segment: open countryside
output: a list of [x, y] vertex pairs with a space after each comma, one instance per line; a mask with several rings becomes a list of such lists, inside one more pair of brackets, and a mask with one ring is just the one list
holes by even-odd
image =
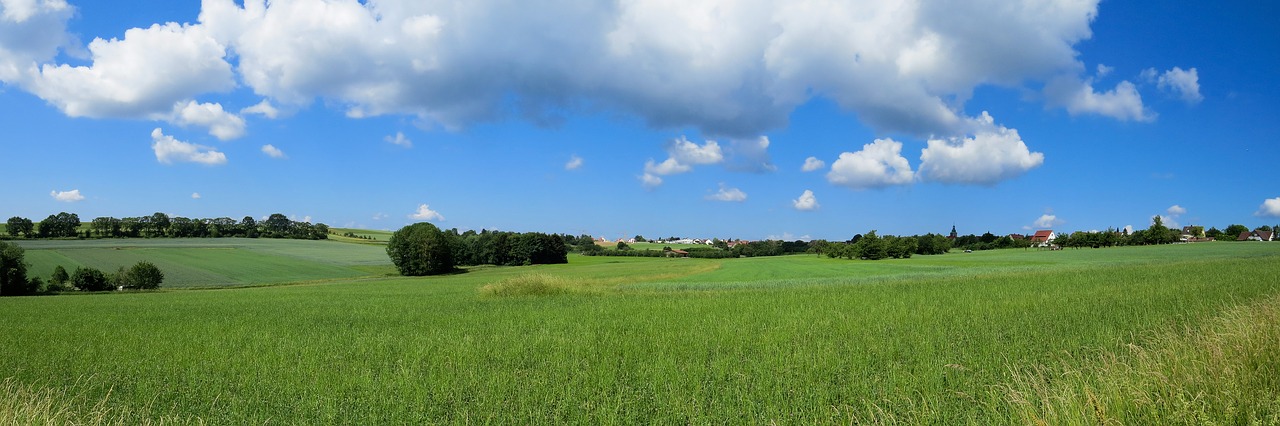
[[623, 0], [534, 2], [487, 0], [0, 0], [0, 264], [0, 425], [472, 425], [1280, 425], [1280, 83], [1280, 1], [924, 0]]
[[[1195, 424], [1207, 421], [1274, 423], [1280, 413], [1274, 390], [1280, 388], [1280, 281], [1280, 244], [1229, 242], [1071, 250], [1006, 249], [873, 261], [853, 261], [812, 254], [734, 259], [649, 258], [570, 255], [568, 264], [469, 268], [462, 274], [400, 278], [380, 246], [354, 242], [232, 239], [18, 240], [27, 250], [33, 272], [83, 265], [109, 269], [143, 256], [166, 268], [165, 291], [0, 299], [3, 320], [11, 326], [0, 341], [0, 370], [13, 372], [2, 387], [11, 397], [0, 408], [0, 417], [11, 420], [117, 424], [156, 422], [273, 423], [663, 422], [804, 423], [1085, 423], [1115, 421]], [[501, 292], [495, 286], [537, 284], [533, 291]], [[175, 290], [223, 285], [230, 290]]]

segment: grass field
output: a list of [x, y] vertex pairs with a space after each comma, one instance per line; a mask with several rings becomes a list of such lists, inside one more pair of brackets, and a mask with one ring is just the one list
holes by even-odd
[[127, 267], [141, 260], [147, 260], [157, 265], [165, 274], [164, 288], [209, 287], [272, 284], [324, 280], [346, 279], [394, 273], [383, 246], [345, 244], [340, 242], [266, 239], [224, 238], [220, 239], [111, 239], [89, 240], [13, 240], [26, 250], [26, 261], [31, 264], [30, 275], [48, 279], [56, 266], [61, 266], [69, 272], [80, 266], [93, 267], [109, 273], [122, 266]]
[[[1214, 244], [1059, 251], [1009, 250], [869, 262], [802, 256], [715, 260], [571, 256], [570, 265], [475, 268], [464, 274], [424, 278], [384, 277], [255, 288], [0, 299], [0, 378], [0, 422], [103, 423], [137, 424], [149, 421], [230, 423], [771, 423], [1102, 424], [1280, 423], [1280, 269], [1280, 244]], [[298, 246], [234, 249], [297, 260]], [[309, 263], [328, 265], [325, 242], [315, 243]], [[328, 242], [335, 251], [379, 249], [363, 245]], [[76, 248], [43, 248], [60, 254]]]

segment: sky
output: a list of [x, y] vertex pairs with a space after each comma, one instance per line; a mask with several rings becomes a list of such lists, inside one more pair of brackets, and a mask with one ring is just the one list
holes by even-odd
[[262, 0], [149, 1], [0, 0], [0, 215], [40, 219], [63, 210], [87, 220], [102, 216], [262, 217], [274, 213], [333, 226], [391, 230], [424, 220], [445, 228], [551, 232], [604, 236], [841, 240], [872, 230], [885, 234], [961, 233], [1145, 229], [1157, 215], [1169, 226], [1273, 225], [1280, 222], [1280, 87], [1274, 76], [1280, 65], [1280, 4], [1273, 2], [1030, 0], [917, 1], [735, 0], [574, 1]]

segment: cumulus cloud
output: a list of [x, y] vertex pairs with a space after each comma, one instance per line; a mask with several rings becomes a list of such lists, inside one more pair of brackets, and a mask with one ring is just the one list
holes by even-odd
[[401, 146], [405, 148], [411, 148], [413, 145], [411, 140], [406, 137], [402, 132], [398, 132], [394, 135], [391, 135], [384, 137], [384, 141], [396, 145]]
[[1277, 198], [1266, 199], [1260, 206], [1257, 212], [1255, 212], [1255, 216], [1264, 217], [1280, 217], [1280, 197], [1275, 197]]
[[210, 134], [221, 140], [226, 140], [238, 138], [244, 135], [245, 125], [243, 118], [225, 111], [219, 103], [199, 103], [195, 101], [188, 101], [175, 104], [171, 115], [168, 121], [183, 126], [193, 125], [208, 128]]
[[1165, 227], [1175, 228], [1180, 226], [1178, 220], [1180, 216], [1184, 215], [1187, 211], [1186, 209], [1178, 205], [1174, 205], [1166, 209], [1165, 215], [1159, 215]]
[[[123, 39], [90, 43], [92, 66], [45, 65], [34, 73], [23, 70], [52, 60], [65, 37], [65, 23], [74, 13], [60, 0], [9, 0], [3, 16], [11, 21], [47, 17], [50, 25], [0, 28], [0, 36], [47, 28], [50, 36], [0, 43], [27, 50], [0, 60], [0, 74], [30, 74], [43, 83], [24, 86], [74, 116], [135, 117], [164, 112], [172, 105], [211, 91], [229, 90], [239, 80], [253, 92], [293, 108], [321, 100], [356, 117], [403, 113], [451, 128], [513, 115], [548, 124], [565, 109], [605, 107], [628, 114], [659, 128], [695, 127], [703, 134], [747, 139], [784, 125], [793, 109], [815, 97], [831, 99], [878, 131], [948, 135], [964, 124], [963, 105], [977, 87], [988, 85], [1016, 87], [1061, 75], [1078, 76], [1083, 68], [1074, 45], [1092, 36], [1089, 26], [1098, 13], [1098, 1], [1027, 1], [1008, 7], [987, 2], [767, 2], [557, 2], [515, 5], [494, 1], [324, 1], [204, 0], [197, 24], [166, 24], [128, 30]], [[126, 73], [126, 64], [142, 72]]]
[[161, 128], [155, 128], [151, 134], [153, 141], [152, 148], [158, 161], [163, 164], [172, 164], [176, 162], [193, 162], [208, 165], [220, 165], [226, 163], [226, 155], [212, 148], [180, 141], [168, 135], [163, 134]]
[[444, 217], [439, 213], [437, 211], [431, 210], [427, 204], [420, 204], [417, 209], [417, 211], [409, 216], [410, 218], [419, 220], [432, 221], [443, 221]]
[[641, 177], [642, 183], [647, 187], [655, 187], [662, 184], [661, 176], [685, 173], [691, 171], [694, 165], [718, 164], [724, 160], [724, 155], [717, 141], [708, 141], [701, 146], [682, 137], [668, 141], [664, 148], [668, 154], [668, 158], [660, 163], [656, 163], [651, 159], [645, 162], [644, 173]]
[[58, 201], [65, 202], [75, 202], [83, 200], [85, 198], [77, 188], [69, 191], [57, 191], [55, 190], [50, 193], [51, 197]]
[[183, 25], [168, 23], [126, 30], [123, 39], [95, 39], [88, 46], [92, 64], [88, 66], [78, 66], [45, 64], [23, 84], [26, 88], [72, 117], [162, 119], [168, 117], [175, 105], [205, 93], [226, 91], [236, 87], [231, 65], [224, 60], [227, 51], [202, 25]]
[[569, 160], [564, 165], [565, 170], [576, 170], [582, 167], [585, 161], [580, 157], [576, 155], [571, 155]]
[[914, 174], [907, 159], [901, 156], [902, 143], [886, 138], [876, 140], [872, 143], [864, 145], [862, 150], [855, 152], [843, 152], [832, 165], [826, 177], [830, 183], [857, 189], [880, 188], [896, 185], [910, 184], [913, 180]]
[[806, 172], [810, 172], [820, 170], [826, 167], [826, 163], [822, 160], [812, 156], [807, 158], [806, 158], [801, 168], [802, 171]]
[[926, 148], [922, 150], [919, 174], [922, 179], [946, 183], [993, 185], [1000, 181], [1019, 176], [1043, 164], [1044, 154], [1037, 152], [1031, 152], [1016, 130], [994, 124], [993, 118], [985, 110], [981, 116], [970, 121], [975, 130], [972, 137], [957, 137], [942, 139], [929, 139]]
[[272, 158], [281, 159], [287, 158], [286, 154], [281, 150], [274, 146], [270, 144], [266, 144], [261, 147], [261, 151], [268, 156]]
[[1186, 209], [1178, 205], [1173, 205], [1166, 210], [1167, 213], [1172, 216], [1178, 216], [1186, 213]]
[[1060, 219], [1055, 215], [1051, 214], [1044, 214], [1033, 222], [1033, 226], [1039, 228], [1052, 228], [1065, 222]]
[[1158, 115], [1145, 107], [1135, 85], [1127, 80], [1119, 82], [1113, 89], [1098, 93], [1093, 86], [1093, 81], [1090, 77], [1083, 80], [1074, 76], [1066, 75], [1053, 79], [1046, 83], [1044, 90], [1046, 100], [1050, 105], [1064, 107], [1071, 115], [1094, 114], [1110, 117], [1122, 121], [1150, 122], [1155, 120]]
[[717, 192], [706, 197], [709, 200], [732, 202], [744, 202], [747, 198], [747, 194], [739, 189], [728, 187], [725, 184], [721, 183]]
[[37, 70], [36, 64], [48, 62], [56, 56], [59, 48], [72, 42], [73, 38], [66, 31], [66, 23], [75, 14], [75, 9], [62, 0], [0, 0], [0, 82], [13, 83], [22, 83], [28, 81]]
[[[1200, 87], [1198, 81], [1198, 74], [1197, 69], [1193, 67], [1188, 70], [1183, 70], [1179, 67], [1175, 67], [1165, 72], [1158, 77], [1157, 84], [1160, 89], [1172, 92], [1177, 95], [1185, 102], [1189, 104], [1194, 104], [1203, 100], [1203, 96], [1200, 93]], [[1154, 74], [1156, 70], [1150, 69], [1148, 74]]]
[[254, 114], [261, 115], [269, 119], [276, 119], [279, 115], [279, 110], [270, 103], [270, 101], [264, 99], [259, 103], [249, 107], [244, 108], [240, 110], [240, 114]]
[[820, 206], [814, 194], [811, 190], [805, 190], [798, 199], [792, 200], [794, 208], [801, 211], [810, 211], [818, 209]]
[[203, 197], [198, 192], [194, 192], [191, 194], [191, 198], [194, 199], [200, 199]]

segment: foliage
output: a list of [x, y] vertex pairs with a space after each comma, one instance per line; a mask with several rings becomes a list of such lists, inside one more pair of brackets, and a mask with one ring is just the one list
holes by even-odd
[[6, 223], [6, 231], [10, 236], [15, 237], [21, 235], [29, 238], [33, 236], [34, 224], [30, 219], [15, 216], [8, 219]]
[[0, 241], [0, 296], [15, 296], [35, 294], [39, 288], [33, 288], [27, 276], [27, 265], [24, 258], [25, 250], [18, 245]]
[[76, 237], [78, 234], [77, 229], [81, 224], [79, 217], [73, 213], [61, 212], [55, 215], [50, 215], [39, 223], [37, 235], [43, 238]]
[[125, 288], [144, 289], [154, 289], [159, 288], [164, 279], [164, 274], [159, 268], [150, 262], [144, 261], [139, 261], [128, 270], [128, 277], [129, 285]]
[[1246, 233], [1250, 231], [1246, 226], [1239, 224], [1231, 224], [1223, 231], [1224, 239], [1231, 241], [1236, 240], [1242, 233]]
[[437, 275], [452, 272], [455, 266], [454, 252], [455, 244], [450, 234], [446, 234], [433, 224], [425, 222], [421, 222], [406, 226], [395, 232], [389, 241], [386, 250], [393, 263], [402, 275], [409, 276]]
[[101, 271], [97, 269], [89, 267], [79, 267], [72, 273], [71, 278], [72, 285], [82, 291], [108, 291], [113, 289], [110, 281], [106, 275]]

